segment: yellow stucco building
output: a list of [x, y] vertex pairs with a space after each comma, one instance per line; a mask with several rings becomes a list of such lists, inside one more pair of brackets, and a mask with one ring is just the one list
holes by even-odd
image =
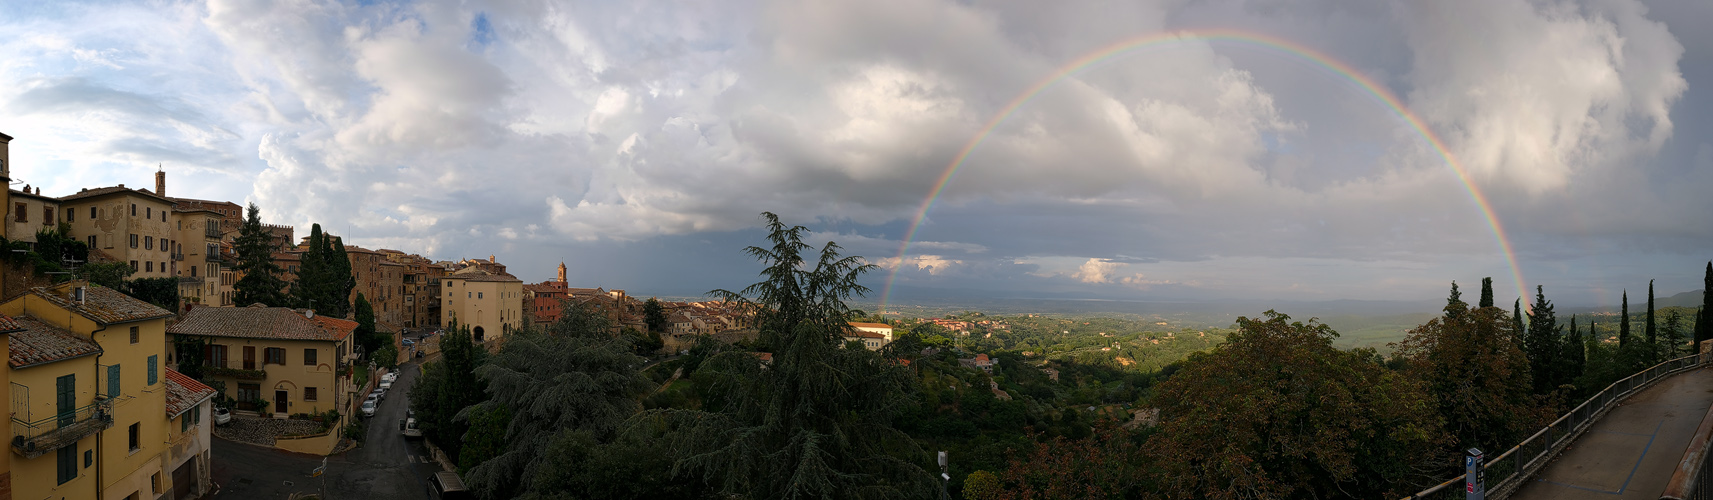
[[14, 434], [10, 464], [15, 472], [14, 490], [19, 498], [158, 498], [174, 489], [165, 464], [169, 436], [165, 368], [166, 320], [172, 313], [110, 289], [76, 281], [38, 288], [0, 305], [0, 313], [15, 319], [25, 330], [13, 334], [8, 357]]
[[219, 279], [222, 264], [220, 256], [220, 227], [222, 216], [213, 210], [179, 202], [173, 206], [169, 220], [172, 224], [172, 240], [176, 251], [172, 253], [182, 304], [218, 305], [221, 289]]
[[336, 409], [344, 420], [351, 416], [358, 397], [347, 368], [352, 358], [352, 336], [357, 322], [318, 315], [311, 311], [253, 305], [244, 307], [195, 307], [167, 331], [173, 338], [198, 337], [204, 341], [205, 380], [219, 381], [225, 385], [227, 395], [244, 407], [254, 407], [252, 403], [261, 402], [260, 413], [280, 417], [301, 413], [321, 413]]
[[131, 189], [122, 185], [84, 190], [77, 193], [59, 198], [64, 220], [71, 225], [71, 236], [90, 245], [93, 262], [97, 251], [113, 260], [132, 264], [136, 272], [131, 278], [164, 278], [177, 276], [172, 258], [175, 248], [170, 214], [173, 203], [167, 199], [142, 190]]
[[448, 325], [455, 320], [461, 325], [469, 325], [475, 342], [503, 341], [504, 336], [523, 323], [523, 282], [510, 274], [487, 272], [476, 267], [468, 267], [442, 277], [441, 284], [443, 295], [441, 325]]

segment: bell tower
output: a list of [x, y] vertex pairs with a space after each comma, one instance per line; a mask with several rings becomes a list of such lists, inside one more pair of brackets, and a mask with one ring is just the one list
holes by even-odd
[[563, 261], [558, 265], [557, 272], [557, 281], [561, 283], [566, 283], [567, 279], [567, 269]]

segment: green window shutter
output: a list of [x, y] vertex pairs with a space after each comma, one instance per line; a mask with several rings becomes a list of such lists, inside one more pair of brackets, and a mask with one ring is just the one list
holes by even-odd
[[188, 432], [190, 425], [192, 417], [189, 413], [181, 414], [181, 432]]
[[108, 367], [108, 397], [116, 398], [120, 395], [121, 387], [121, 366], [117, 364]]
[[57, 460], [58, 484], [64, 484], [77, 477], [76, 459], [77, 455], [76, 442], [72, 444], [58, 449], [56, 458]]
[[148, 385], [152, 386], [158, 383], [158, 355], [150, 355], [147, 359], [147, 375]]

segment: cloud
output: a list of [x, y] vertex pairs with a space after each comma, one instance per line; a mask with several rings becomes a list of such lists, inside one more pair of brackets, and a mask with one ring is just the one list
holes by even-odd
[[1077, 272], [1072, 275], [1075, 278], [1084, 283], [1107, 283], [1111, 282], [1110, 275], [1123, 265], [1121, 264], [1094, 258], [1090, 258], [1083, 264], [1079, 267]]

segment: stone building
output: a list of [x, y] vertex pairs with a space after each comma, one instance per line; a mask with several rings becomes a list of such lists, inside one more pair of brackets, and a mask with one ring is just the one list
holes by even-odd
[[41, 195], [39, 186], [32, 191], [31, 186], [26, 185], [23, 190], [9, 190], [9, 204], [11, 211], [7, 216], [7, 238], [12, 241], [36, 242], [36, 233], [42, 230], [55, 228], [60, 219], [59, 202], [56, 198]]
[[131, 278], [177, 278], [176, 263], [171, 257], [176, 246], [170, 215], [174, 202], [145, 190], [131, 189], [121, 184], [117, 186], [88, 189], [58, 199], [66, 221], [70, 224], [72, 237], [90, 244], [92, 255], [98, 251], [113, 260], [131, 264], [136, 271]]
[[523, 282], [510, 274], [496, 274], [474, 267], [467, 267], [442, 277], [442, 325], [450, 325], [453, 320], [471, 328], [473, 338], [479, 343], [502, 341], [504, 336], [523, 323]]

